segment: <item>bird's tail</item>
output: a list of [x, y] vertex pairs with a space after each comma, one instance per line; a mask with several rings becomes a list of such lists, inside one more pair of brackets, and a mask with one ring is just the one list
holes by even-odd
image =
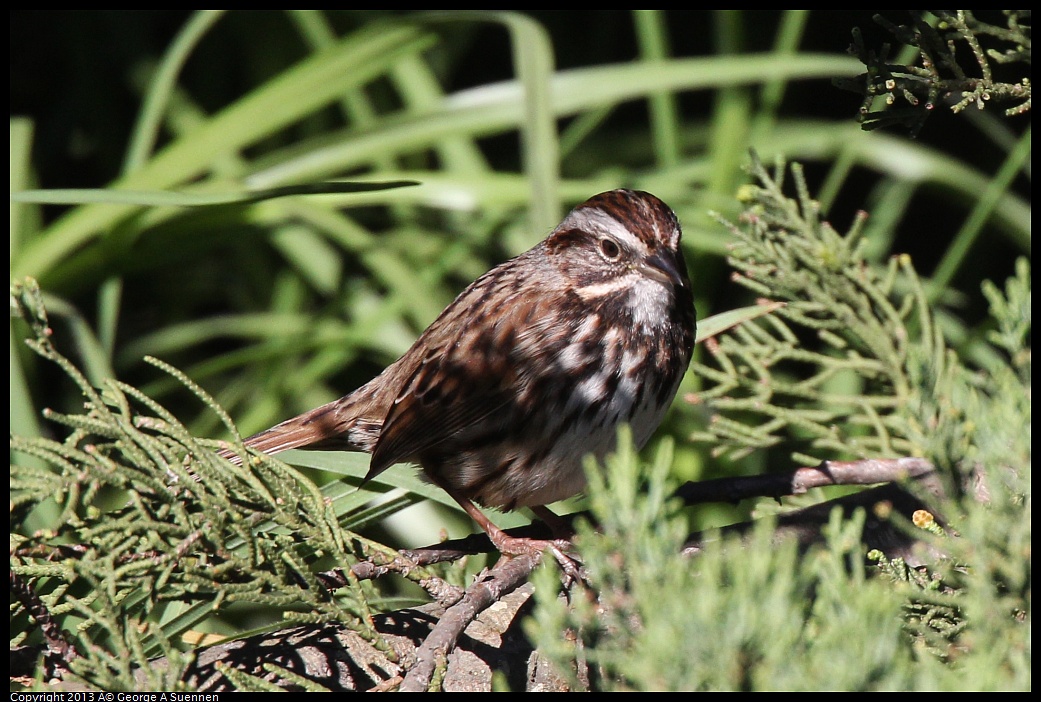
[[[366, 423], [356, 417], [343, 419], [342, 400], [337, 400], [314, 409], [246, 438], [242, 444], [269, 455], [296, 448], [306, 448], [324, 450], [371, 451], [375, 441], [368, 442], [369, 431]], [[241, 463], [241, 457], [233, 448], [220, 451], [220, 456], [237, 464]], [[378, 437], [378, 424], [374, 434]]]

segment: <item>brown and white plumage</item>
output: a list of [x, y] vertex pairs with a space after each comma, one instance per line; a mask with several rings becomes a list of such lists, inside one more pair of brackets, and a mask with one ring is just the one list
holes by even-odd
[[492, 269], [466, 288], [421, 335], [409, 350], [375, 379], [344, 397], [248, 438], [245, 445], [269, 454], [296, 447], [371, 452], [368, 480], [399, 461], [416, 463], [475, 517], [502, 550], [516, 544], [496, 542], [496, 529], [471, 503], [500, 508], [539, 507], [579, 493], [584, 486], [583, 459], [588, 453], [601, 456], [613, 448], [618, 424], [630, 423], [636, 444], [642, 446], [659, 424], [691, 359], [696, 325], [690, 286], [679, 243], [681, 229], [671, 209], [655, 196], [640, 191], [616, 190], [597, 195], [576, 207], [548, 237], [528, 251]]

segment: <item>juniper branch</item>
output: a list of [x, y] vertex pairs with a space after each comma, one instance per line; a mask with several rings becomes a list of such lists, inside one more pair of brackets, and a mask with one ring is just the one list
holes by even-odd
[[[893, 125], [905, 126], [914, 137], [941, 100], [947, 100], [956, 114], [974, 103], [981, 111], [988, 102], [1013, 103], [1005, 112], [1006, 116], [1023, 114], [1031, 108], [1031, 81], [1027, 74], [1017, 82], [1002, 82], [994, 78], [990, 60], [1002, 64], [1021, 63], [1028, 74], [1031, 60], [1030, 11], [1005, 10], [1005, 26], [993, 25], [980, 20], [969, 10], [912, 10], [908, 25], [895, 24], [879, 14], [873, 18], [898, 41], [918, 49], [921, 66], [890, 64], [891, 47], [887, 44], [877, 51], [866, 46], [860, 31], [854, 27], [850, 52], [867, 66], [867, 72], [851, 79], [837, 79], [835, 83], [838, 87], [865, 95], [858, 118], [866, 130]], [[963, 69], [956, 56], [957, 47], [962, 44], [967, 47], [978, 69], [978, 75], [969, 75]], [[893, 107], [899, 102], [907, 103], [907, 108]], [[880, 98], [883, 105], [881, 109], [874, 109]]]

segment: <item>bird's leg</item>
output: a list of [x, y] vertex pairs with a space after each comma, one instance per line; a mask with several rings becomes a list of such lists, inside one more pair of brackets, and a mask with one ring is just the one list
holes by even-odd
[[[582, 581], [576, 562], [564, 552], [571, 544], [566, 539], [549, 540], [510, 536], [496, 525], [470, 500], [457, 494], [454, 490], [435, 478], [435, 482], [444, 489], [483, 530], [488, 536], [494, 547], [506, 558], [521, 556], [527, 556], [538, 559], [542, 552], [547, 550], [552, 554], [568, 577], [575, 581]], [[560, 524], [560, 519], [544, 508], [538, 508], [550, 514], [553, 520]]]

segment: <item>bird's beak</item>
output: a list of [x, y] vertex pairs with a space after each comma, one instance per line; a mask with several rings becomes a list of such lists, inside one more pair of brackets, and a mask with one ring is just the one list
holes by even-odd
[[686, 276], [679, 270], [676, 259], [672, 257], [664, 257], [656, 253], [643, 259], [636, 267], [642, 274], [667, 286], [673, 286], [681, 288], [686, 287]]

